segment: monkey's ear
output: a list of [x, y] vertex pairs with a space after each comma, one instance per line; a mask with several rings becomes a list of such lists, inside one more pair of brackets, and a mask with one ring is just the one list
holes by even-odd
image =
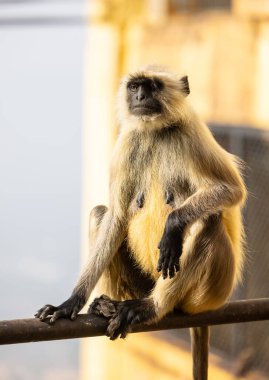
[[184, 95], [185, 93], [185, 96], [188, 96], [190, 93], [189, 83], [188, 80], [188, 76], [183, 76], [180, 80], [182, 87], [182, 91]]

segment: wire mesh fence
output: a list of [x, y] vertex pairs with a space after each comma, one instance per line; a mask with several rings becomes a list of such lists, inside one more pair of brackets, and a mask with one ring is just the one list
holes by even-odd
[[[246, 230], [246, 245], [247, 257], [242, 284], [234, 292], [232, 300], [267, 297], [269, 293], [269, 283], [268, 279], [269, 267], [269, 198], [268, 194], [269, 186], [269, 131], [245, 127], [237, 127], [212, 125], [211, 129], [218, 142], [227, 150], [244, 160], [244, 176], [248, 191], [248, 197], [247, 204], [244, 210], [244, 222]], [[249, 369], [261, 370], [264, 374], [269, 374], [268, 352], [269, 348], [269, 322], [258, 322], [232, 325], [214, 326], [211, 330], [211, 346], [226, 357], [240, 364], [237, 371], [241, 375]], [[179, 333], [182, 338], [188, 339], [188, 334], [184, 331]]]
[[173, 8], [177, 11], [198, 11], [212, 9], [230, 9], [231, 7], [231, 0], [171, 0], [171, 4]]

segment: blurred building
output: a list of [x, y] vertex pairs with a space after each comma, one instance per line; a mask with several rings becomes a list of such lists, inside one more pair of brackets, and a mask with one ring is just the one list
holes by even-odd
[[[97, 204], [107, 203], [108, 168], [111, 151], [117, 131], [114, 108], [116, 91], [121, 75], [149, 63], [164, 65], [176, 72], [188, 75], [191, 89], [190, 101], [203, 119], [214, 124], [240, 125], [269, 128], [269, 0], [95, 0], [90, 0], [89, 5], [89, 33], [86, 59], [84, 169], [83, 243], [82, 248], [83, 258], [87, 256], [88, 249], [87, 234], [89, 209]], [[126, 342], [108, 342], [106, 338], [84, 339], [81, 346], [81, 379], [101, 380], [126, 379], [191, 379], [190, 355], [183, 340], [175, 345], [175, 334], [141, 334], [128, 337]], [[248, 374], [248, 368], [269, 371], [264, 354], [269, 347], [269, 338], [263, 334], [265, 324], [253, 326], [259, 333], [255, 339], [250, 326], [247, 340], [242, 339], [245, 327], [223, 327], [218, 331], [222, 338], [218, 341], [212, 335], [213, 345], [222, 354], [218, 357], [212, 356], [209, 374], [210, 379], [233, 379], [238, 377], [228, 374], [233, 363], [233, 372], [241, 376], [246, 373], [247, 378], [255, 378], [253, 372]], [[231, 132], [217, 131], [216, 135], [224, 146], [253, 164], [253, 168], [259, 171], [261, 160], [256, 154], [249, 136], [244, 141], [244, 133], [237, 137], [242, 143], [235, 144]], [[246, 293], [246, 287], [238, 291], [235, 297], [262, 296], [268, 294], [268, 287], [254, 290], [255, 281], [246, 280], [251, 293]], [[264, 157], [269, 154], [268, 135], [261, 132], [256, 138], [256, 148], [263, 141]], [[262, 176], [269, 181], [268, 169], [265, 158]], [[257, 351], [248, 350], [250, 341], [256, 341]], [[268, 244], [264, 243], [262, 247], [256, 245], [254, 249], [266, 251]], [[259, 207], [269, 211], [260, 198]], [[253, 176], [249, 180], [250, 186], [254, 186], [255, 180]], [[258, 273], [260, 278], [265, 278], [267, 271]], [[256, 224], [261, 222], [257, 214]], [[261, 373], [257, 378], [262, 379]]]

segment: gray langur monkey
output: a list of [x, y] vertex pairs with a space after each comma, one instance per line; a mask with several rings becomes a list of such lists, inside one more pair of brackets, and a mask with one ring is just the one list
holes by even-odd
[[[87, 265], [69, 299], [58, 306], [46, 305], [37, 312], [36, 317], [42, 321], [49, 317], [52, 324], [59, 318], [75, 318], [86, 302], [99, 279], [104, 295], [95, 299], [89, 308], [89, 312], [104, 316], [108, 319], [107, 335], [113, 340], [118, 337], [125, 338], [134, 323], [157, 321], [175, 308], [191, 314], [216, 309], [225, 303], [240, 278], [244, 256], [243, 243], [244, 233], [241, 220], [241, 209], [247, 194], [239, 169], [239, 160], [220, 147], [205, 124], [199, 118], [185, 99], [190, 92], [187, 76], [180, 77], [156, 67], [149, 67], [127, 76], [121, 82], [118, 97], [118, 118], [121, 129], [115, 147], [111, 165], [109, 207], [97, 206], [90, 213], [90, 253]], [[206, 380], [207, 371], [208, 327], [192, 328], [193, 372], [194, 380]]]

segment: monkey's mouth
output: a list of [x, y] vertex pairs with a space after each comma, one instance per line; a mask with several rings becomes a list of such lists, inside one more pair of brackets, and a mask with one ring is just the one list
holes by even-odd
[[144, 105], [140, 105], [133, 107], [132, 112], [135, 116], [139, 116], [150, 115], [157, 114], [161, 113], [161, 111], [160, 107], [155, 107]]

